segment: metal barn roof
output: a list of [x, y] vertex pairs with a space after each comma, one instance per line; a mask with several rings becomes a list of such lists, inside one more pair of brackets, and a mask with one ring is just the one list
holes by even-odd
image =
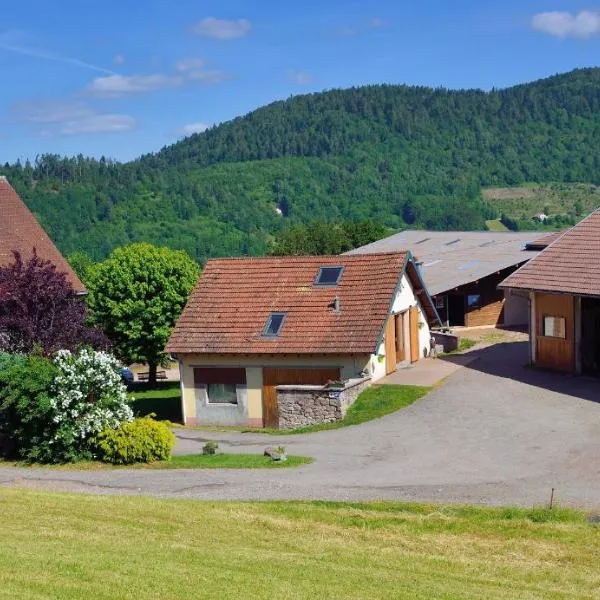
[[506, 268], [522, 264], [539, 254], [539, 250], [526, 250], [526, 244], [539, 238], [543, 233], [537, 232], [459, 232], [455, 231], [447, 232], [412, 230], [407, 230], [351, 251], [347, 254], [363, 254], [411, 250], [417, 260], [423, 263], [423, 277], [431, 294], [435, 295], [483, 278]]

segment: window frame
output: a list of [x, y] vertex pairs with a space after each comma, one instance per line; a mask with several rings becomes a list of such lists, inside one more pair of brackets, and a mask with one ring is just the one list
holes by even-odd
[[[238, 385], [242, 384], [218, 383], [208, 383], [204, 384], [204, 388], [206, 396], [207, 405], [216, 406], [239, 406], [238, 391]], [[235, 395], [235, 402], [225, 402], [211, 401], [210, 386], [213, 385], [229, 385], [233, 386]]]
[[[473, 309], [478, 309], [482, 308], [483, 304], [483, 297], [481, 293], [475, 293], [473, 294], [467, 294], [466, 299], [467, 308], [470, 310]], [[476, 297], [478, 298], [477, 303], [472, 305], [468, 299], [472, 297]]]
[[[267, 320], [262, 332], [262, 336], [266, 338], [276, 338], [280, 337], [281, 332], [285, 323], [287, 317], [287, 313], [281, 312], [272, 312], [268, 314]], [[273, 317], [281, 317], [281, 321], [278, 328], [274, 333], [270, 333], [271, 325]]]
[[[240, 389], [247, 387], [247, 375], [245, 367], [215, 366], [216, 367], [204, 366], [194, 366], [194, 388], [203, 391], [205, 399], [207, 405], [227, 407], [240, 406], [240, 402], [238, 394]], [[236, 402], [215, 402], [210, 400], [210, 395], [209, 391], [211, 385], [234, 385]]]
[[[333, 287], [337, 286], [340, 282], [345, 268], [343, 265], [326, 265], [318, 267], [320, 268], [313, 282], [315, 286], [324, 287]], [[339, 270], [339, 272], [335, 282], [320, 282], [319, 280], [322, 274], [324, 269], [333, 270]]]
[[[541, 329], [541, 337], [560, 340], [567, 340], [567, 320], [565, 316], [557, 315], [546, 314], [542, 314]], [[563, 335], [552, 335], [546, 334], [546, 319], [551, 319], [558, 320], [562, 322], [562, 327]], [[552, 329], [554, 330], [554, 326]]]

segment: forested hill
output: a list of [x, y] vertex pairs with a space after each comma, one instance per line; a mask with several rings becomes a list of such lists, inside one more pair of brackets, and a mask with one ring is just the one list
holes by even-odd
[[0, 172], [8, 177], [66, 254], [78, 249], [100, 259], [114, 247], [131, 241], [144, 240], [184, 249], [201, 262], [208, 256], [264, 253], [271, 235], [288, 224], [325, 220], [378, 220], [393, 228], [409, 225], [437, 229], [483, 228], [485, 219], [497, 216], [497, 207], [481, 200], [481, 186], [510, 186], [526, 182], [586, 182], [600, 184], [600, 69], [583, 69], [507, 89], [484, 92], [475, 90], [455, 91], [410, 86], [376, 85], [300, 96], [277, 102], [124, 165], [104, 160], [43, 156], [33, 165], [5, 165]]

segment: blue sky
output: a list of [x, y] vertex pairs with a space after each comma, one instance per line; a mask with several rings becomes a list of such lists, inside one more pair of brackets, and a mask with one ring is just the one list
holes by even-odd
[[418, 2], [373, 0], [360, 2], [336, 0], [275, 1], [129, 0], [23, 0], [3, 6], [0, 29], [0, 162], [36, 157], [37, 153], [81, 154], [127, 160], [146, 152], [155, 151], [188, 133], [232, 118], [277, 99], [330, 88], [375, 83], [402, 83], [452, 87], [503, 87], [580, 67], [600, 65], [600, 4], [573, 0], [545, 1], [422, 0]]

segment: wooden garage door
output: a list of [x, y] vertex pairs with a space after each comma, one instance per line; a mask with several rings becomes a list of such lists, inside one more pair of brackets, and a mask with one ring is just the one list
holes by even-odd
[[265, 368], [263, 370], [263, 392], [262, 397], [263, 419], [263, 426], [268, 427], [278, 427], [278, 414], [276, 388], [277, 385], [322, 385], [328, 382], [340, 379], [340, 369], [336, 367], [334, 368], [311, 368], [303, 369], [281, 368]]

